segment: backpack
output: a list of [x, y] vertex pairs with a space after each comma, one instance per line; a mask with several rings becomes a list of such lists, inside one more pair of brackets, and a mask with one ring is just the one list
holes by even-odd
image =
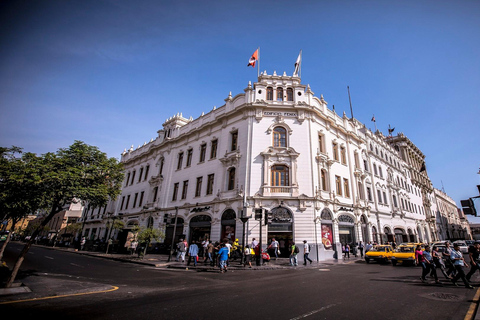
[[298, 246], [295, 245], [294, 248], [294, 253], [299, 253], [299, 249]]

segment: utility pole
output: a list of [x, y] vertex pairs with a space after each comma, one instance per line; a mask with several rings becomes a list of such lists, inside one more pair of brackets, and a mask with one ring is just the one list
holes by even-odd
[[178, 209], [177, 205], [175, 208], [175, 212], [174, 229], [172, 239], [171, 247], [170, 248], [169, 257], [167, 261], [168, 262], [170, 262], [172, 257], [173, 249], [175, 238], [176, 231], [177, 225]]

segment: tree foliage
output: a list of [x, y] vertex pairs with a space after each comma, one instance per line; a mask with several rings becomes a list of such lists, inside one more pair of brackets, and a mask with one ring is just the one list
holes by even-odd
[[109, 158], [95, 146], [88, 145], [81, 141], [75, 141], [70, 147], [59, 149], [56, 153], [50, 152], [40, 156], [30, 153], [26, 153], [19, 157], [14, 156], [22, 151], [18, 148], [1, 148], [0, 179], [0, 197], [2, 214], [7, 218], [13, 218], [17, 212], [24, 215], [40, 209], [46, 209], [48, 213], [40, 225], [33, 233], [31, 238], [22, 251], [15, 265], [7, 285], [11, 286], [25, 255], [38, 233], [52, 218], [56, 213], [76, 199], [80, 199], [94, 206], [104, 206], [110, 199], [115, 200], [120, 193], [121, 183], [124, 177], [123, 166], [114, 158]]

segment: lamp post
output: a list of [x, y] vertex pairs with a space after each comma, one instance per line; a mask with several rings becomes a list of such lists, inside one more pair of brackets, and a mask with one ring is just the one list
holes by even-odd
[[245, 229], [245, 225], [251, 217], [249, 216], [245, 216], [245, 212], [246, 208], [244, 206], [244, 210], [242, 212], [242, 217], [239, 219], [241, 220], [243, 224], [242, 241], [242, 264], [245, 264], [245, 234], [246, 230]]
[[177, 225], [178, 210], [178, 206], [176, 206], [175, 208], [175, 212], [174, 229], [172, 239], [172, 241], [169, 253], [169, 257], [167, 261], [168, 262], [170, 262], [172, 257], [174, 241], [175, 241], [175, 237]]
[[319, 255], [318, 246], [317, 229], [317, 223], [321, 220], [320, 217], [315, 217], [315, 219], [313, 220], [315, 227], [315, 236], [316, 248], [316, 252], [317, 262], [319, 262]]

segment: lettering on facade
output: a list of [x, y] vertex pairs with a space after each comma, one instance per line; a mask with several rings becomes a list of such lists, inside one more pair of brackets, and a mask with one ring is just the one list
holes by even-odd
[[355, 210], [348, 208], [344, 207], [340, 207], [339, 210], [340, 211], [348, 211], [352, 212]]
[[189, 212], [200, 212], [207, 211], [211, 208], [208, 206], [204, 207], [200, 207], [194, 208]]
[[262, 115], [267, 116], [276, 116], [293, 117], [297, 117], [297, 113], [291, 112], [277, 112], [267, 111], [262, 113], [264, 114]]

